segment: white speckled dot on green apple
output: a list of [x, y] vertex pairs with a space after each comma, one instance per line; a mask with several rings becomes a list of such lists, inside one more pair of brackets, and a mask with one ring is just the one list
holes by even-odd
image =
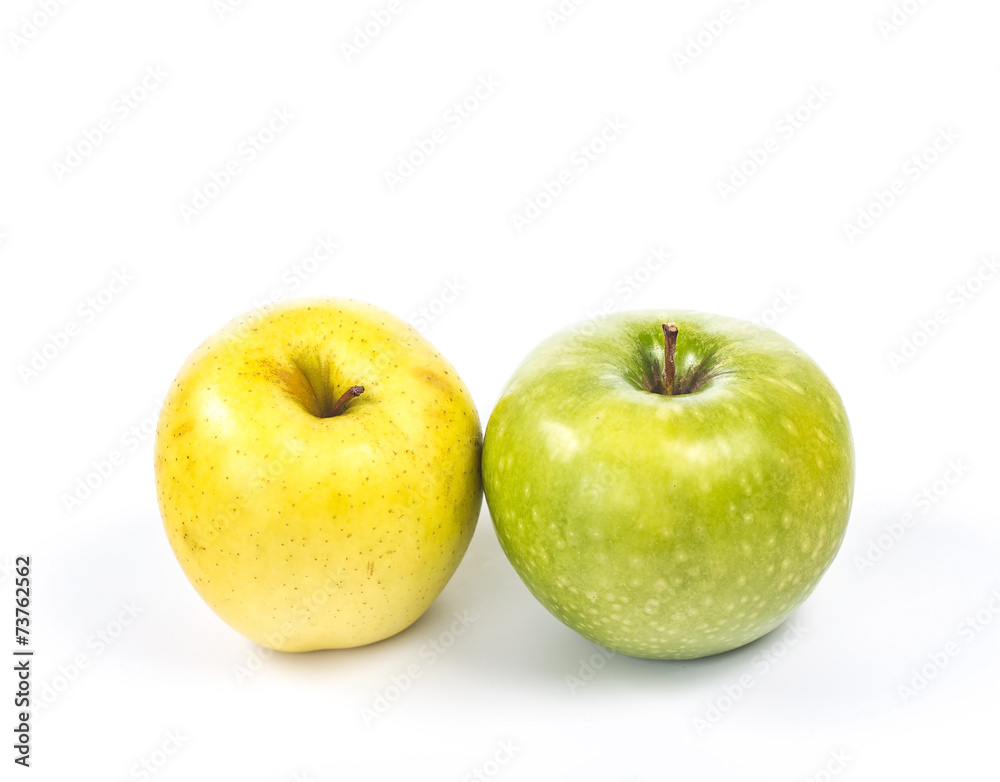
[[[684, 311], [622, 313], [561, 332], [544, 342], [522, 363], [503, 392], [488, 422], [483, 455], [485, 494], [502, 548], [529, 589], [554, 615], [586, 637], [614, 651], [649, 658], [695, 658], [739, 647], [774, 629], [810, 594], [839, 549], [850, 513], [854, 476], [853, 443], [843, 402], [827, 376], [801, 349], [771, 330], [739, 320]], [[663, 368], [663, 323], [677, 322], [677, 395], [667, 396], [647, 389]]]

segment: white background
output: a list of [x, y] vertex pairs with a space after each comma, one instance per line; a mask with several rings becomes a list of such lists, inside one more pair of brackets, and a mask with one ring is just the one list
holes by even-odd
[[[997, 257], [1000, 159], [1000, 6], [987, 0], [908, 2], [890, 29], [891, 2], [590, 0], [559, 22], [550, 3], [405, 2], [370, 42], [352, 54], [343, 48], [387, 3], [217, 3], [53, 2], [9, 0], [0, 14], [0, 267], [3, 273], [3, 616], [13, 617], [13, 557], [30, 553], [33, 562], [34, 740], [31, 776], [37, 779], [275, 780], [410, 779], [593, 780], [973, 779], [994, 752], [999, 697], [1000, 545], [996, 513], [998, 288], [983, 258]], [[417, 323], [465, 377], [485, 422], [503, 383], [529, 349], [553, 331], [600, 309], [676, 306], [764, 320], [809, 351], [841, 389], [856, 435], [858, 471], [855, 510], [840, 555], [814, 594], [785, 627], [746, 649], [684, 664], [605, 657], [536, 604], [504, 559], [485, 508], [468, 556], [435, 606], [407, 632], [370, 648], [267, 658], [213, 615], [188, 584], [165, 541], [154, 495], [150, 432], [161, 398], [186, 355], [208, 334], [277, 291], [281, 296], [356, 296]], [[446, 139], [395, 188], [385, 178], [438, 127]], [[520, 232], [513, 221], [565, 169], [573, 181]], [[253, 161], [239, 150], [278, 111], [295, 116]], [[242, 171], [193, 217], [181, 213], [231, 159]], [[626, 126], [585, 170], [575, 162], [608, 121]], [[322, 236], [339, 243], [334, 257], [302, 265]], [[933, 679], [908, 697], [900, 689], [926, 664]], [[70, 511], [66, 501], [88, 477], [100, 486]], [[477, 617], [459, 638], [447, 635], [455, 611]], [[750, 175], [726, 198], [719, 189], [742, 163]], [[393, 704], [369, 725], [363, 716], [381, 694]], [[862, 234], [845, 229], [862, 209], [875, 216]], [[896, 179], [905, 190], [884, 208], [876, 200]], [[448, 111], [466, 98], [476, 109], [459, 124]], [[122, 460], [106, 479], [93, 473], [116, 450]], [[5, 695], [1, 717], [8, 738], [17, 711]], [[402, 693], [392, 687], [414, 664], [419, 675]], [[929, 661], [946, 647], [957, 651], [940, 671]], [[785, 115], [799, 108], [801, 121], [791, 134]]]

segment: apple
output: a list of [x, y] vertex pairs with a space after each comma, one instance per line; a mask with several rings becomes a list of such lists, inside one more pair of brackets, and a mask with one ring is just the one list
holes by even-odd
[[644, 658], [683, 659], [712, 655], [747, 644], [778, 626], [809, 595], [839, 550], [851, 509], [854, 477], [853, 441], [843, 402], [829, 379], [804, 352], [772, 330], [735, 319], [687, 311], [624, 312], [558, 333], [537, 347], [516, 370], [488, 419], [483, 452], [483, 476], [486, 499], [502, 549], [532, 594], [556, 617], [590, 640], [616, 652]]
[[155, 474], [159, 505], [169, 543], [192, 585], [213, 610], [233, 628], [261, 645], [292, 652], [366, 645], [401, 632], [425, 612], [456, 570], [472, 537], [481, 506], [481, 426], [473, 400], [454, 368], [412, 327], [379, 308], [352, 300], [297, 300], [236, 319], [208, 339], [187, 359], [167, 394], [158, 423], [155, 446]]

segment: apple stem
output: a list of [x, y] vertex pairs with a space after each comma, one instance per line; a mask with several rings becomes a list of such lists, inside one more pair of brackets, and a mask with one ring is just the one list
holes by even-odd
[[675, 380], [676, 374], [675, 357], [678, 328], [675, 322], [662, 324], [665, 342], [664, 347], [664, 364], [662, 376], [663, 386], [663, 395], [673, 396], [675, 392]]
[[351, 387], [346, 391], [341, 396], [333, 406], [328, 417], [334, 417], [343, 413], [349, 403], [355, 398], [361, 395], [365, 390], [363, 386], [357, 385]]

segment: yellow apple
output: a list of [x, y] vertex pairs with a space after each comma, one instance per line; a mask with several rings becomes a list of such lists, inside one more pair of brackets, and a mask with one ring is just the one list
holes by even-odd
[[299, 300], [240, 317], [206, 340], [186, 361], [167, 394], [158, 423], [155, 448], [155, 473], [159, 505], [169, 542], [191, 584], [214, 611], [233, 628], [258, 643], [284, 652], [353, 647], [388, 638], [409, 626], [432, 604], [460, 563], [473, 534], [481, 506], [481, 426], [473, 400], [455, 370], [416, 329], [377, 307], [352, 300]]

